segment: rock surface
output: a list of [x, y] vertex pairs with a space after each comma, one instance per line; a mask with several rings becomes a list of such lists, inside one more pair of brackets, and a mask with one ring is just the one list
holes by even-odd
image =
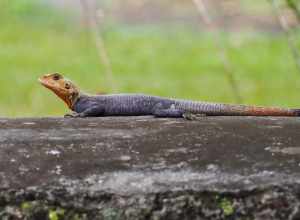
[[155, 119], [151, 117], [116, 117], [112, 118], [76, 119], [49, 118], [37, 119], [0, 119], [0, 219], [158, 219], [264, 219], [300, 219], [300, 119], [296, 118], [211, 117], [205, 117], [198, 121], [186, 121], [182, 119]]

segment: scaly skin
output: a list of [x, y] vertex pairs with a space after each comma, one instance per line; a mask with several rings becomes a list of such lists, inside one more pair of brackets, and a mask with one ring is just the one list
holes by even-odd
[[62, 75], [56, 73], [45, 75], [39, 79], [42, 85], [51, 90], [67, 104], [67, 106], [74, 112], [66, 116], [75, 117], [89, 117], [112, 116], [129, 116], [152, 115], [159, 117], [171, 117], [178, 118], [190, 115], [229, 116], [288, 116], [293, 117], [300, 116], [300, 111], [297, 109], [293, 109], [273, 107], [262, 107], [239, 105], [222, 104], [173, 99], [159, 97], [140, 94], [124, 94], [102, 95], [89, 95], [82, 93], [78, 87], [69, 80], [65, 79]]

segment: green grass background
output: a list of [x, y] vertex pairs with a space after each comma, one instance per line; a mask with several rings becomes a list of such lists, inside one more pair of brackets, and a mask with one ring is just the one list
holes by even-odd
[[[102, 92], [111, 92], [111, 88], [106, 79], [93, 42], [77, 21], [58, 12], [27, 0], [9, 1], [0, 1], [0, 117], [56, 116], [64, 114], [67, 110], [64, 104], [51, 93], [38, 84], [37, 78], [44, 73], [57, 72], [63, 73], [74, 81], [84, 90], [91, 93]], [[102, 31], [105, 42], [113, 67], [114, 76], [119, 92], [149, 93], [155, 95], [220, 102], [234, 103], [235, 99], [223, 69], [212, 34], [204, 33], [180, 26], [123, 26], [108, 24]], [[276, 33], [248, 33], [218, 33], [219, 37], [226, 46], [227, 50], [241, 94], [245, 104], [270, 105], [289, 107], [300, 107], [300, 74], [297, 70], [284, 35]]]

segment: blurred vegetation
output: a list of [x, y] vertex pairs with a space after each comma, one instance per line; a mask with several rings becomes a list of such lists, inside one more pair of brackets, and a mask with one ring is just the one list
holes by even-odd
[[287, 5], [292, 9], [297, 17], [298, 20], [300, 20], [300, 2], [297, 0], [286, 0]]
[[[94, 44], [80, 22], [73, 14], [58, 10], [33, 0], [5, 0], [0, 2], [0, 23], [1, 27], [0, 36], [0, 116], [36, 116], [61, 115], [67, 111], [65, 105], [52, 94], [38, 84], [37, 79], [42, 74], [52, 72], [61, 72], [76, 82], [84, 90], [92, 93], [103, 92], [110, 92], [110, 86], [106, 84], [103, 72], [103, 67], [99, 61]], [[134, 92], [190, 99], [223, 102], [233, 102], [233, 95], [224, 75], [222, 66], [211, 33], [204, 33], [191, 28], [181, 26], [157, 25], [143, 25], [139, 26], [119, 25], [110, 23], [102, 28], [103, 37], [111, 60], [114, 74], [120, 92]], [[222, 41], [227, 44], [227, 51], [231, 60], [243, 99], [247, 104], [272, 105], [295, 107], [300, 106], [300, 75], [297, 71], [284, 34], [276, 33], [248, 32], [237, 32], [233, 33], [220, 33]]]

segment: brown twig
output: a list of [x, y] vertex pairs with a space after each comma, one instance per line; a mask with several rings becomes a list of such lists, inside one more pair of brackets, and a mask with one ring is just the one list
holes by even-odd
[[[242, 103], [243, 101], [242, 97], [241, 97], [239, 89], [233, 73], [232, 67], [227, 55], [225, 46], [215, 34], [214, 36], [217, 48], [219, 52], [219, 56], [223, 64], [224, 70], [225, 75], [226, 73], [227, 79], [231, 87], [233, 93], [237, 102]], [[193, 0], [194, 3], [202, 19], [207, 26], [211, 28], [211, 29], [215, 27], [213, 20], [209, 14], [205, 4], [204, 0]]]
[[113, 75], [112, 67], [111, 62], [109, 58], [108, 53], [106, 49], [104, 41], [100, 33], [99, 28], [99, 24], [97, 16], [97, 9], [91, 6], [89, 0], [80, 0], [81, 5], [83, 14], [89, 27], [91, 35], [91, 37], [94, 41], [98, 54], [99, 58], [105, 69], [105, 73], [108, 83], [113, 91], [114, 92], [118, 91], [117, 90], [116, 84]]
[[296, 46], [296, 41], [291, 32], [290, 31], [290, 27], [289, 27], [287, 19], [284, 13], [281, 13], [281, 11], [278, 0], [269, 0], [272, 6], [278, 20], [282, 28], [285, 33], [287, 38], [288, 44], [290, 48], [294, 59], [299, 73], [300, 73], [300, 54], [298, 49]]

